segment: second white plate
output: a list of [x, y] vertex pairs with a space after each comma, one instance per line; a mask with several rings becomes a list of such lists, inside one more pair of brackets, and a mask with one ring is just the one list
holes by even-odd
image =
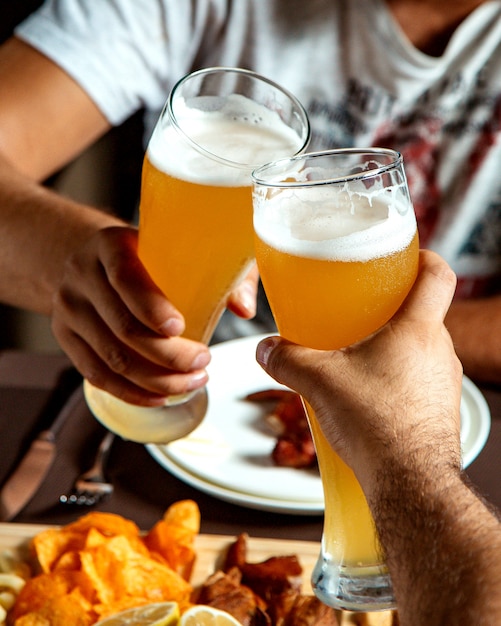
[[[262, 415], [270, 408], [243, 400], [247, 394], [269, 388], [281, 387], [264, 372], [254, 359], [257, 343], [266, 335], [259, 335], [218, 344], [211, 349], [212, 359], [209, 369], [209, 409], [203, 423], [187, 437], [167, 445], [148, 445], [148, 450], [163, 467], [188, 484], [222, 499], [253, 508], [311, 515], [323, 512], [323, 495], [321, 482], [317, 469], [301, 470], [274, 466], [270, 455], [277, 439], [265, 428]], [[464, 467], [470, 464], [484, 446], [490, 429], [490, 413], [484, 398], [476, 386], [468, 379], [464, 377], [461, 410], [461, 434]]]

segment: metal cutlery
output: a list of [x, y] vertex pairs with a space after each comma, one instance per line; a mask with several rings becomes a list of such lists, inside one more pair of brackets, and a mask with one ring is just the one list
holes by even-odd
[[113, 491], [113, 485], [106, 480], [105, 473], [105, 464], [115, 436], [112, 432], [108, 431], [102, 440], [99, 446], [92, 466], [77, 478], [70, 493], [61, 495], [59, 499], [61, 503], [82, 506], [91, 506], [96, 504], [105, 498], [110, 496]]
[[47, 416], [45, 428], [35, 437], [10, 476], [6, 480], [0, 491], [0, 521], [7, 522], [14, 518], [30, 501], [38, 490], [50, 469], [56, 456], [57, 448], [56, 440], [59, 432], [64, 423], [82, 400], [81, 377], [74, 368], [69, 368], [62, 372], [58, 385], [50, 399], [45, 412]]

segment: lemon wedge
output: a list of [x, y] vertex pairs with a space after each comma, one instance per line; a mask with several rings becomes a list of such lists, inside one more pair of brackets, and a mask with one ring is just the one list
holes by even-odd
[[154, 603], [125, 610], [103, 619], [94, 625], [96, 626], [177, 626], [179, 619], [179, 608], [177, 602], [163, 602], [159, 603]]
[[222, 610], [204, 605], [195, 605], [182, 614], [180, 619], [179, 626], [241, 626], [240, 622], [230, 614]]

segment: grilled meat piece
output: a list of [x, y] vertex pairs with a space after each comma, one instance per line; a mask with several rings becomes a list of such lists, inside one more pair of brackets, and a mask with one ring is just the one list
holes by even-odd
[[297, 555], [275, 556], [258, 563], [247, 562], [247, 547], [248, 537], [247, 533], [241, 533], [229, 547], [222, 568], [229, 573], [237, 570], [241, 572], [241, 583], [250, 589], [265, 602], [266, 612], [270, 620], [271, 626], [338, 626], [334, 610], [322, 604], [314, 597], [302, 595], [301, 591], [303, 570], [298, 559]]
[[266, 603], [260, 598], [248, 587], [241, 583], [241, 573], [236, 567], [227, 572], [218, 571], [208, 578], [197, 591], [192, 600], [199, 604], [203, 604], [226, 611], [232, 615], [244, 626], [271, 626], [271, 618], [265, 613]]
[[285, 616], [282, 622], [274, 622], [279, 626], [338, 626], [338, 622], [335, 611], [321, 602], [314, 596], [298, 595], [293, 605]]
[[271, 455], [274, 462], [277, 466], [297, 468], [309, 468], [316, 467], [317, 463], [316, 454], [307, 419], [302, 402], [298, 394], [289, 390], [277, 389], [267, 389], [247, 395], [245, 399], [249, 401], [261, 403], [275, 403], [272, 411], [265, 416], [266, 423], [277, 439], [276, 444]]

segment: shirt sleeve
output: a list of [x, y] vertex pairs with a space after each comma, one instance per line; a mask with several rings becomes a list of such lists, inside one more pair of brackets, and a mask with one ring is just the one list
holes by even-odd
[[41, 52], [63, 69], [87, 92], [111, 124], [118, 125], [139, 109], [159, 111], [163, 105], [173, 82], [190, 70], [197, 39], [201, 39], [202, 19], [193, 19], [193, 11], [204, 3], [162, 0], [70, 0], [47, 0], [43, 6], [16, 28], [15, 35]]

